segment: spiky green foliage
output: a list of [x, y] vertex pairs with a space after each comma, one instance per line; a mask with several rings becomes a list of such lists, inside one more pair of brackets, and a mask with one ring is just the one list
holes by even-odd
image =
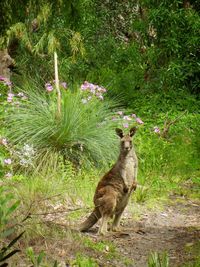
[[23, 146], [25, 144], [31, 144], [37, 150], [37, 165], [50, 162], [52, 163], [50, 159], [55, 163], [62, 156], [78, 164], [94, 163], [99, 165], [108, 163], [115, 158], [117, 148], [115, 135], [112, 124], [109, 119], [112, 114], [109, 103], [97, 100], [93, 100], [85, 105], [81, 101], [81, 95], [79, 92], [73, 93], [68, 91], [63, 93], [62, 100], [61, 115], [60, 119], [57, 115], [56, 98], [52, 95], [50, 96], [33, 92], [29, 93], [29, 99], [18, 108], [14, 108], [12, 113], [7, 116], [7, 120], [9, 128], [9, 138], [13, 145]]
[[148, 267], [169, 267], [169, 257], [167, 253], [165, 252], [161, 254], [162, 253], [153, 252], [155, 253], [151, 253], [148, 259]]
[[[20, 251], [19, 249], [13, 248], [16, 242], [21, 238], [24, 233], [24, 232], [21, 233], [16, 235], [16, 231], [17, 219], [15, 222], [15, 214], [14, 214], [16, 210], [19, 206], [19, 200], [15, 201], [14, 195], [10, 193], [6, 187], [2, 186], [0, 188], [0, 267], [8, 266], [7, 260], [14, 255]], [[5, 237], [6, 238], [11, 238], [11, 240], [8, 244], [4, 242]]]

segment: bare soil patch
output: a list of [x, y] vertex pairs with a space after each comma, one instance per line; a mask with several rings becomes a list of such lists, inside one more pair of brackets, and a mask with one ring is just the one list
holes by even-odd
[[[51, 218], [45, 215], [43, 223], [47, 228], [46, 235], [42, 238], [31, 239], [27, 245], [20, 241], [19, 245], [22, 252], [15, 256], [15, 262], [12, 266], [28, 266], [24, 252], [27, 246], [31, 246], [37, 256], [40, 251], [44, 251], [52, 264], [56, 259], [61, 267], [79, 266], [76, 261], [78, 255], [88, 258], [92, 258], [99, 266], [111, 267], [123, 267], [127, 266], [142, 267], [146, 267], [148, 257], [151, 252], [167, 252], [170, 259], [170, 267], [183, 267], [185, 263], [194, 261], [198, 253], [193, 250], [194, 247], [200, 248], [200, 207], [199, 202], [190, 200], [178, 201], [181, 199], [174, 198], [162, 210], [150, 210], [139, 205], [142, 211], [140, 219], [136, 220], [133, 217], [133, 213], [136, 207], [130, 203], [125, 212], [122, 221], [122, 231], [117, 233], [110, 232], [107, 236], [99, 236], [97, 233], [98, 229], [98, 225], [94, 226], [88, 233], [81, 233], [71, 230], [67, 222], [66, 213], [51, 214]], [[57, 231], [57, 235], [53, 236], [51, 233], [53, 229]], [[79, 265], [84, 267], [94, 266], [93, 265], [85, 265]], [[86, 215], [88, 217], [89, 210]]]
[[[187, 201], [183, 203], [178, 203], [175, 199], [173, 204], [171, 204], [165, 207], [164, 210], [155, 212], [149, 211], [141, 215], [141, 220], [135, 221], [129, 218], [123, 218], [123, 231], [115, 234], [111, 233], [106, 238], [98, 237], [98, 240], [105, 240], [112, 241], [117, 248], [119, 254], [131, 260], [129, 263], [124, 263], [119, 260], [117, 261], [117, 265], [115, 260], [104, 263], [102, 261], [101, 266], [130, 266], [140, 267], [147, 266], [147, 261], [148, 257], [151, 252], [161, 252], [166, 251], [170, 258], [170, 266], [183, 266], [186, 262], [190, 262], [194, 260], [195, 255], [186, 248], [193, 247], [200, 239], [200, 207], [198, 202]], [[90, 233], [91, 238], [96, 240], [95, 233]]]

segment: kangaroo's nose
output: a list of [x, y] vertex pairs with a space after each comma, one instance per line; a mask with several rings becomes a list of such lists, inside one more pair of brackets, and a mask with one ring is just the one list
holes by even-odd
[[129, 150], [130, 149], [130, 145], [129, 142], [125, 142], [124, 146], [125, 150]]

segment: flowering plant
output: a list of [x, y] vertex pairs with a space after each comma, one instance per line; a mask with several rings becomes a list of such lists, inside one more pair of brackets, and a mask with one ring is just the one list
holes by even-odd
[[[46, 83], [45, 84], [45, 88], [47, 92], [50, 92], [55, 91], [55, 80], [51, 81], [50, 81]], [[60, 87], [63, 89], [67, 89], [68, 87], [67, 83], [63, 81], [61, 82], [60, 83]]]
[[36, 152], [33, 146], [33, 145], [28, 144], [24, 144], [23, 147], [22, 147], [15, 151], [15, 154], [17, 157], [20, 165], [24, 167], [34, 166], [34, 160]]
[[7, 177], [13, 176], [12, 175], [12, 159], [10, 157], [10, 153], [8, 145], [8, 142], [6, 138], [0, 136], [0, 178], [4, 176]]
[[[87, 81], [85, 81], [80, 87], [80, 91], [82, 96], [81, 101], [84, 105], [85, 104], [93, 100], [97, 100], [96, 99], [103, 101], [101, 100], [104, 100], [104, 95], [107, 91], [105, 88], [96, 84], [90, 83]], [[53, 92], [55, 95], [55, 80], [54, 80], [46, 83], [45, 86], [46, 91], [50, 93]], [[63, 89], [68, 89], [68, 86], [66, 82], [60, 82], [60, 88]]]
[[[10, 81], [6, 78], [2, 76], [0, 76], [0, 102], [4, 103], [9, 103], [13, 105], [19, 105], [21, 100], [27, 100], [27, 96], [22, 92], [17, 93], [15, 94], [12, 90], [12, 86], [13, 86], [11, 81]], [[5, 101], [6, 99], [6, 102]]]
[[20, 167], [18, 166], [24, 167], [22, 168], [34, 167], [34, 161], [36, 153], [36, 151], [33, 146], [29, 144], [25, 144], [21, 146], [11, 146], [11, 145], [5, 137], [0, 137], [0, 167], [1, 165], [0, 172], [0, 177], [3, 176], [8, 178], [12, 177], [13, 169], [18, 168]]
[[134, 124], [143, 125], [144, 123], [140, 118], [136, 116], [136, 114], [132, 113], [134, 114], [125, 115], [123, 111], [117, 111], [115, 115], [112, 117], [112, 121], [115, 121], [119, 124], [117, 125], [124, 128], [128, 128], [130, 127]]
[[104, 87], [85, 81], [80, 87], [82, 95], [83, 95], [82, 102], [84, 104], [85, 104], [94, 99], [104, 100], [104, 95], [107, 91]]

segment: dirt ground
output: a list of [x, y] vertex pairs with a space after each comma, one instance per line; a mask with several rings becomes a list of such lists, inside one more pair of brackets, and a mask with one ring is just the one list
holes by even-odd
[[[161, 252], [166, 251], [168, 254], [170, 259], [169, 263], [170, 267], [175, 267], [182, 266], [187, 262], [191, 263], [194, 259], [194, 253], [189, 250], [199, 242], [200, 238], [200, 206], [198, 202], [186, 201], [184, 203], [180, 203], [174, 198], [174, 205], [172, 200], [170, 205], [165, 206], [163, 211], [145, 212], [138, 221], [135, 221], [129, 217], [128, 212], [126, 212], [122, 222], [123, 222], [122, 232], [114, 234], [110, 234], [106, 237], [97, 237], [96, 228], [86, 235], [91, 237], [96, 242], [104, 240], [112, 242], [117, 248], [118, 253], [122, 256], [121, 260], [124, 256], [130, 260], [125, 263], [119, 259], [114, 259], [106, 261], [98, 255], [98, 262], [100, 266], [126, 266], [143, 267], [147, 266], [147, 258], [151, 252]], [[95, 258], [95, 254], [91, 256]]]
[[[150, 210], [145, 205], [130, 203], [124, 213], [122, 220], [122, 231], [118, 233], [110, 233], [104, 237], [97, 235], [98, 228], [98, 224], [93, 227], [88, 233], [81, 233], [76, 231], [72, 231], [66, 224], [67, 219], [63, 212], [57, 213], [56, 217], [51, 213], [51, 217], [45, 216], [43, 222], [47, 227], [47, 231], [44, 238], [31, 239], [28, 246], [32, 246], [37, 256], [40, 251], [44, 250], [49, 259], [53, 261], [57, 260], [60, 267], [70, 267], [74, 266], [91, 267], [97, 265], [86, 262], [79, 264], [77, 261], [77, 254], [87, 258], [92, 258], [99, 266], [106, 267], [144, 267], [148, 266], [147, 260], [151, 252], [167, 252], [169, 256], [169, 267], [183, 267], [187, 263], [192, 263], [198, 255], [200, 248], [200, 202], [180, 199], [174, 197], [161, 209], [156, 209]], [[23, 252], [25, 247], [22, 240], [19, 245], [22, 252], [13, 257], [15, 263], [8, 266], [18, 266], [22, 267], [33, 266], [28, 264]], [[138, 208], [140, 213], [139, 219], [134, 219], [133, 215], [136, 211]], [[50, 234], [55, 227], [59, 236], [54, 237]], [[75, 220], [77, 224], [85, 219], [81, 217], [79, 221]], [[89, 210], [84, 216], [89, 216]]]

